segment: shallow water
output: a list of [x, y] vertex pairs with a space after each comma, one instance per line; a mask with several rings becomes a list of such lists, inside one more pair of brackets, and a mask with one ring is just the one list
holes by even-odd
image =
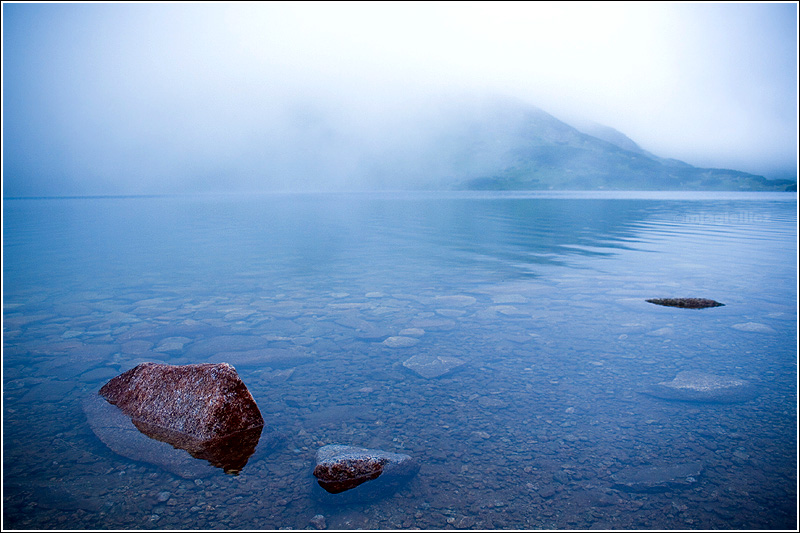
[[[795, 529], [797, 518], [797, 341], [796, 194], [720, 193], [407, 193], [389, 194], [33, 199], [4, 200], [3, 373], [4, 529], [304, 529], [320, 514], [328, 528], [603, 529]], [[256, 346], [292, 350], [299, 358], [270, 367], [243, 356], [232, 362], [256, 400], [268, 425], [258, 449], [238, 477], [218, 472], [187, 479], [150, 463], [132, 461], [111, 451], [92, 432], [81, 404], [110, 378], [146, 360], [186, 365], [211, 359], [221, 344], [234, 353]], [[325, 506], [310, 497], [315, 452], [325, 444], [345, 444], [410, 454], [421, 462], [419, 474], [393, 496], [375, 503]], [[645, 387], [671, 380], [681, 371], [697, 371], [747, 380], [759, 390], [754, 400], [722, 404], [670, 401], [642, 394]], [[617, 481], [645, 469], [700, 464], [700, 475], [649, 493], [625, 489]], [[425, 379], [402, 364], [416, 354], [458, 357], [464, 364], [439, 378]], [[644, 302], [653, 297], [705, 297], [726, 306], [699, 310], [662, 307]]]

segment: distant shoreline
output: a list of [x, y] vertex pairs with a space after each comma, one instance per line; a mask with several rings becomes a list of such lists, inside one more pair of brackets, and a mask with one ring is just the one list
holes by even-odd
[[659, 199], [701, 197], [705, 199], [724, 198], [736, 199], [764, 195], [796, 195], [798, 191], [752, 190], [687, 190], [677, 189], [671, 190], [611, 189], [596, 190], [498, 189], [420, 189], [400, 190], [387, 190], [311, 191], [240, 191], [154, 194], [98, 195], [30, 196], [17, 196], [3, 197], [3, 201], [10, 200], [101, 200], [195, 198], [217, 198], [251, 196], [337, 196], [418, 197], [431, 196], [457, 198], [505, 197], [512, 198], [536, 198]]

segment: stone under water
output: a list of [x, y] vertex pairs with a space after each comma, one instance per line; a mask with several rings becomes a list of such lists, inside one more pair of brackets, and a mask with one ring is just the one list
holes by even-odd
[[186, 365], [177, 366], [153, 363], [144, 363], [110, 380], [100, 389], [99, 394], [119, 409], [142, 434], [187, 451], [194, 457], [205, 460], [229, 473], [238, 473], [245, 465], [257, 446], [264, 424], [261, 414], [250, 393], [232, 366], [226, 363]]
[[421, 377], [428, 379], [436, 378], [444, 375], [459, 367], [465, 363], [462, 359], [450, 356], [441, 356], [415, 355], [403, 362], [403, 366], [411, 370]]
[[401, 348], [410, 347], [416, 345], [419, 341], [419, 339], [413, 337], [403, 336], [391, 336], [384, 340], [382, 344], [388, 347], [393, 348]]
[[730, 403], [747, 401], [756, 395], [756, 387], [751, 383], [741, 379], [692, 371], [684, 371], [677, 374], [673, 380], [658, 383], [643, 391], [644, 393], [661, 399], [696, 402], [719, 403]]
[[316, 482], [312, 492], [316, 499], [325, 503], [350, 503], [380, 499], [393, 493], [419, 471], [419, 463], [409, 455], [343, 445], [327, 445], [319, 449], [316, 456], [316, 465], [313, 471]]
[[614, 481], [615, 487], [632, 492], [657, 492], [684, 487], [688, 487], [696, 483], [703, 469], [702, 463], [692, 462], [657, 466], [631, 467], [611, 476]]
[[673, 307], [695, 309], [724, 306], [725, 304], [708, 299], [700, 298], [657, 298], [653, 299], [646, 299], [647, 302], [659, 305]]
[[290, 368], [311, 362], [313, 358], [312, 354], [305, 350], [297, 349], [273, 348], [263, 348], [261, 349], [238, 351], [224, 351], [208, 357], [207, 360], [211, 362], [228, 362], [238, 367], [251, 367], [279, 369]]
[[740, 323], [732, 325], [731, 327], [738, 330], [747, 332], [762, 333], [776, 333], [776, 330], [765, 324], [753, 322], [748, 322], [746, 323]]

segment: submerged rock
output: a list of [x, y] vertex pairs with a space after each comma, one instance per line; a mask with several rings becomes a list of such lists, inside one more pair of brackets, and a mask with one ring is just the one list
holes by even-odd
[[448, 331], [456, 328], [457, 325], [455, 321], [447, 318], [421, 318], [419, 319], [413, 320], [409, 327], [426, 330], [435, 331]]
[[153, 348], [153, 351], [158, 352], [178, 352], [182, 351], [184, 347], [187, 343], [191, 342], [191, 339], [184, 337], [169, 337], [161, 341], [157, 347]]
[[456, 357], [444, 356], [416, 355], [403, 362], [403, 366], [413, 371], [420, 376], [427, 379], [436, 378], [448, 373], [458, 367], [464, 364], [464, 361]]
[[316, 529], [321, 530], [327, 528], [327, 524], [324, 515], [316, 514], [309, 522], [309, 524]]
[[702, 402], [729, 403], [746, 401], [753, 398], [756, 394], [755, 386], [746, 380], [691, 371], [685, 371], [677, 374], [673, 380], [656, 384], [645, 390], [644, 393], [661, 399], [672, 400]]
[[742, 331], [760, 333], [777, 333], [774, 329], [762, 323], [749, 322], [747, 323], [740, 323], [732, 325], [731, 327], [738, 330]]
[[437, 305], [443, 305], [461, 307], [467, 307], [476, 303], [476, 298], [466, 295], [445, 295], [443, 296], [438, 296], [434, 297], [434, 303]]
[[255, 450], [264, 424], [261, 414], [250, 393], [232, 366], [225, 363], [174, 366], [164, 364], [144, 363], [110, 380], [98, 393], [128, 417], [135, 428], [148, 437], [187, 451], [194, 457], [205, 460], [229, 473], [238, 473]]
[[634, 492], [658, 492], [678, 488], [687, 487], [695, 484], [703, 469], [702, 464], [697, 462], [660, 466], [650, 466], [629, 468], [611, 476], [615, 483], [615, 487]]
[[268, 348], [250, 350], [220, 352], [206, 359], [211, 362], [229, 362], [235, 366], [240, 367], [257, 367], [262, 368], [266, 367], [283, 369], [298, 366], [313, 361], [313, 357], [311, 353], [303, 349]]
[[401, 348], [413, 346], [419, 342], [419, 339], [413, 337], [403, 336], [391, 336], [384, 340], [383, 343], [386, 346], [392, 348]]
[[418, 472], [419, 463], [409, 455], [343, 445], [328, 445], [319, 449], [316, 456], [316, 465], [312, 473], [316, 479], [312, 493], [316, 499], [325, 503], [350, 503], [380, 499], [393, 493]]
[[713, 300], [701, 298], [668, 298], [664, 299], [658, 298], [653, 299], [646, 299], [647, 302], [659, 305], [674, 307], [696, 309], [722, 306], [726, 305]]

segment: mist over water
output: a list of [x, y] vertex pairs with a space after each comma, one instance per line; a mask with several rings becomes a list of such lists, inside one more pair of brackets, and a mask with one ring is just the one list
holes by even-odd
[[485, 101], [510, 98], [545, 111], [566, 122], [591, 121], [613, 127], [658, 156], [682, 159], [693, 165], [736, 169], [770, 177], [796, 178], [796, 6], [789, 4], [739, 4], [583, 5], [580, 10], [564, 4], [350, 4], [259, 3], [251, 4], [4, 4], [4, 196], [38, 196], [220, 192], [401, 189], [432, 188], [453, 177], [470, 179], [485, 161], [472, 161], [453, 151], [464, 123], [479, 124]]

